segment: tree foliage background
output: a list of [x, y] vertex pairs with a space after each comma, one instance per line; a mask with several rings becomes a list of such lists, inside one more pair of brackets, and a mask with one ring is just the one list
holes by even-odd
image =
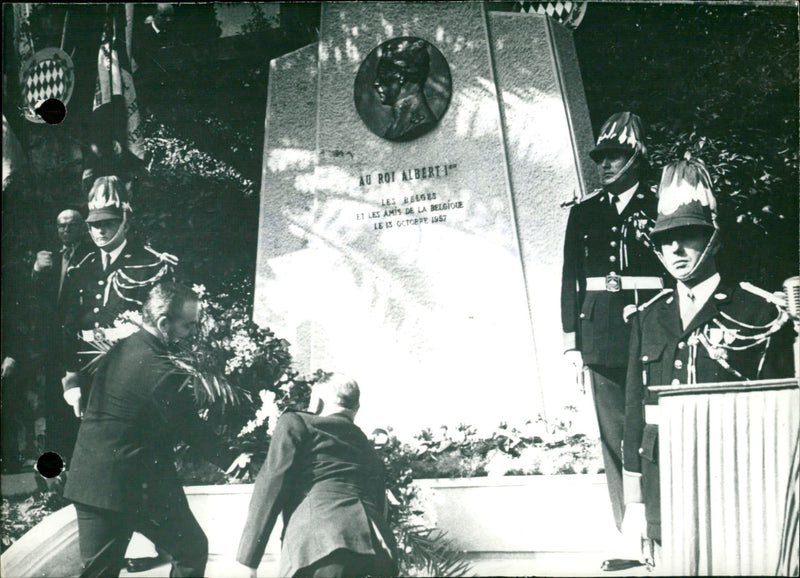
[[[595, 135], [605, 118], [621, 108], [638, 112], [648, 129], [653, 185], [663, 164], [690, 152], [706, 161], [716, 181], [726, 246], [721, 258], [723, 270], [772, 289], [798, 269], [798, 60], [797, 5], [616, 3], [592, 2], [574, 36]], [[156, 5], [137, 5], [133, 55], [139, 66], [134, 78], [143, 115], [147, 146], [154, 157], [150, 172], [139, 175], [133, 201], [136, 231], [156, 248], [180, 255], [184, 276], [214, 292], [226, 287], [243, 301], [252, 304], [252, 283], [257, 245], [258, 207], [269, 60], [316, 40], [320, 3], [283, 3], [277, 21], [254, 9], [241, 35], [222, 39], [212, 4], [177, 4], [157, 36], [143, 19], [157, 11]], [[39, 47], [59, 44], [64, 12], [69, 9], [71, 22], [66, 44], [76, 65], [76, 88], [66, 121], [60, 125], [32, 125], [20, 119], [17, 73], [8, 9], [4, 9], [4, 112], [31, 159], [28, 181], [22, 179], [3, 198], [3, 257], [29, 267], [34, 251], [54, 241], [53, 220], [58, 211], [69, 205], [86, 206], [80, 183], [80, 155], [66, 152], [80, 149], [87, 136], [103, 5], [39, 4], [30, 19], [29, 30]], [[489, 10], [514, 10], [518, 3], [491, 2]]]

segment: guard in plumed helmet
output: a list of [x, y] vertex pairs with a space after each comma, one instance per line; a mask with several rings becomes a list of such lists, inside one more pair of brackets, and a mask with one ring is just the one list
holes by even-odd
[[[641, 118], [629, 112], [620, 112], [610, 117], [602, 127], [596, 146], [590, 153], [598, 168], [603, 186], [571, 208], [565, 236], [561, 299], [561, 307], [565, 357], [581, 377], [586, 366], [590, 375], [594, 402], [600, 431], [607, 483], [616, 525], [620, 529], [623, 518], [622, 449], [627, 351], [630, 329], [623, 317], [624, 308], [646, 302], [663, 288], [663, 269], [647, 242], [656, 215], [657, 199], [642, 180], [647, 155]], [[638, 565], [637, 561], [616, 559], [604, 562], [603, 570], [618, 570]]]
[[88, 215], [86, 221], [95, 249], [67, 271], [62, 292], [64, 307], [64, 349], [66, 373], [62, 380], [65, 401], [73, 407], [76, 417], [81, 415], [81, 390], [89, 386], [86, 365], [105, 347], [121, 338], [126, 329], [120, 329], [115, 322], [126, 311], [139, 311], [150, 289], [161, 279], [173, 279], [173, 269], [179, 261], [173, 255], [157, 252], [128, 237], [132, 212], [127, 189], [117, 176], [103, 176], [96, 179], [88, 195]]
[[[786, 312], [772, 294], [745, 283], [736, 284], [721, 278], [717, 270], [715, 257], [720, 247], [720, 233], [716, 219], [716, 205], [711, 177], [700, 160], [682, 160], [664, 167], [659, 188], [658, 216], [650, 236], [656, 252], [670, 276], [675, 279], [675, 289], [666, 289], [649, 303], [641, 305], [629, 320], [632, 329], [627, 379], [624, 445], [624, 492], [626, 507], [625, 526], [638, 529], [647, 539], [645, 556], [651, 564], [656, 558], [661, 538], [661, 522], [658, 459], [657, 401], [647, 387], [792, 377], [792, 329]], [[682, 528], [685, 533], [692, 534], [692, 528]]]

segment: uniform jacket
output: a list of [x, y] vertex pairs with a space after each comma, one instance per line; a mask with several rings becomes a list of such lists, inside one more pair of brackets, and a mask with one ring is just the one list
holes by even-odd
[[374, 525], [389, 548], [394, 560], [394, 541], [385, 517], [385, 488], [383, 463], [362, 431], [344, 415], [319, 416], [307, 413], [286, 413], [277, 421], [266, 461], [257, 478], [247, 520], [240, 543], [237, 560], [250, 567], [258, 567], [278, 515], [282, 512], [284, 525], [282, 540], [281, 575], [289, 576], [340, 548], [363, 554], [375, 554]]
[[143, 329], [117, 343], [104, 357], [98, 366], [78, 435], [64, 495], [74, 502], [120, 512], [145, 512], [173, 499], [174, 495], [182, 490], [174, 465], [173, 447], [178, 440], [183, 440], [206, 459], [224, 469], [231, 465], [236, 453], [221, 445], [209, 425], [198, 417], [191, 391], [183, 385], [187, 376], [181, 372], [165, 357], [167, 349], [160, 340]]
[[103, 272], [100, 249], [96, 249], [68, 271], [62, 294], [64, 313], [64, 331], [63, 338], [66, 369], [70, 371], [79, 371], [89, 359], [82, 359], [78, 352], [82, 350], [78, 335], [83, 330], [93, 330], [111, 327], [118, 316], [125, 311], [140, 311], [150, 289], [159, 280], [172, 277], [172, 268], [132, 239], [128, 239], [127, 245], [115, 261]]
[[[631, 289], [617, 292], [599, 291], [586, 292], [586, 279], [590, 277], [604, 277], [610, 275], [661, 277], [663, 268], [652, 250], [636, 238], [636, 228], [647, 226], [646, 220], [654, 218], [657, 211], [657, 198], [641, 183], [620, 215], [610, 202], [608, 193], [602, 192], [571, 208], [564, 241], [564, 258], [562, 274], [561, 307], [563, 332], [576, 334], [576, 348], [581, 351], [585, 364], [615, 367], [626, 367], [630, 329], [623, 320], [623, 311], [626, 305], [635, 303], [636, 297]], [[642, 304], [656, 294], [657, 290], [639, 290], [638, 302]]]
[[[641, 457], [657, 463], [657, 425], [645, 425], [644, 406], [658, 401], [648, 395], [647, 386], [688, 384], [691, 336], [697, 329], [717, 328], [716, 321], [728, 327], [736, 327], [725, 316], [752, 326], [764, 326], [777, 318], [778, 312], [775, 306], [736, 285], [730, 285], [723, 281], [684, 331], [682, 327], [677, 293], [665, 294], [632, 318], [632, 331], [626, 389], [626, 406], [624, 444], [624, 469], [630, 472], [641, 472]], [[793, 333], [790, 323], [786, 323], [780, 331], [771, 337], [769, 348], [765, 344], [742, 351], [728, 351], [727, 363], [749, 380], [787, 377], [793, 375], [791, 348]], [[696, 383], [708, 383], [743, 380], [713, 359], [703, 344], [696, 347]], [[760, 360], [765, 353], [764, 362], [759, 371]]]

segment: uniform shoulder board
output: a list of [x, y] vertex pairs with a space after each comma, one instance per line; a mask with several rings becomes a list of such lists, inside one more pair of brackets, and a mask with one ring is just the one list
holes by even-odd
[[163, 252], [159, 252], [154, 249], [148, 245], [144, 245], [144, 249], [148, 252], [152, 254], [162, 262], [172, 266], [178, 266], [179, 261], [178, 257], [169, 253]]
[[78, 268], [85, 264], [89, 259], [95, 255], [95, 253], [94, 252], [90, 252], [84, 256], [80, 261], [72, 265], [70, 265], [65, 273]]
[[576, 195], [571, 201], [567, 201], [560, 204], [560, 207], [565, 208], [575, 206], [583, 203], [598, 195], [603, 192], [603, 188], [597, 188], [590, 193], [583, 197], [579, 199]]
[[654, 303], [660, 299], [672, 293], [672, 289], [666, 288], [668, 289], [662, 289], [660, 293], [648, 301], [638, 306], [635, 311], [631, 311], [631, 315], [640, 311], [643, 311], [649, 307]]
[[576, 204], [581, 204], [603, 193], [605, 191], [601, 188], [597, 188], [590, 193], [586, 195], [582, 198], [578, 200]]
[[743, 281], [738, 285], [743, 289], [751, 293], [780, 308], [787, 306], [784, 301], [770, 292]]

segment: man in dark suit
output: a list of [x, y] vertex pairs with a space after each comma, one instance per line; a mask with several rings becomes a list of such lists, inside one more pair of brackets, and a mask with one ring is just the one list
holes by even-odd
[[75, 441], [79, 424], [72, 411], [63, 401], [61, 378], [64, 374], [62, 329], [64, 318], [62, 299], [64, 282], [69, 268], [82, 260], [91, 249], [83, 216], [78, 211], [67, 209], [58, 214], [56, 221], [57, 233], [62, 245], [56, 251], [38, 251], [31, 273], [33, 292], [32, 330], [35, 335], [36, 349], [33, 353], [42, 361], [45, 385], [46, 431], [45, 450], [57, 452], [63, 459], [69, 461]]
[[72, 406], [76, 416], [80, 416], [82, 392], [88, 385], [88, 378], [81, 379], [81, 372], [92, 357], [78, 353], [99, 348], [93, 344], [106, 345], [115, 342], [127, 333], [113, 324], [123, 312], [139, 310], [149, 291], [156, 283], [164, 279], [172, 280], [174, 266], [178, 264], [175, 257], [149, 249], [132, 239], [128, 239], [129, 220], [131, 211], [127, 191], [122, 182], [115, 175], [97, 178], [89, 194], [89, 213], [86, 221], [96, 248], [68, 270], [63, 291], [64, 327], [63, 333], [65, 372], [62, 382], [65, 400]]
[[[602, 127], [596, 146], [590, 154], [598, 165], [603, 187], [574, 206], [570, 212], [565, 237], [561, 297], [561, 308], [565, 356], [579, 373], [588, 365], [601, 440], [606, 477], [615, 523], [620, 529], [623, 517], [622, 472], [622, 450], [627, 352], [630, 330], [622, 318], [625, 307], [647, 301], [663, 287], [662, 268], [646, 241], [656, 213], [657, 199], [640, 180], [646, 153], [643, 130], [639, 116], [623, 111], [611, 116]], [[636, 565], [634, 561], [609, 560], [602, 569], [615, 570]]]
[[747, 284], [733, 284], [719, 276], [714, 258], [720, 246], [711, 178], [701, 161], [683, 160], [664, 167], [659, 192], [658, 216], [651, 236], [667, 271], [676, 281], [675, 290], [668, 289], [638, 309], [631, 319], [632, 330], [627, 378], [624, 444], [624, 491], [626, 506], [625, 525], [649, 538], [651, 549], [644, 555], [652, 563], [661, 537], [658, 456], [658, 430], [652, 406], [658, 402], [648, 392], [648, 386], [751, 380], [792, 376], [792, 331], [786, 314], [763, 297], [769, 293], [759, 291]]
[[363, 432], [352, 422], [359, 407], [359, 390], [356, 382], [335, 374], [314, 386], [310, 407], [315, 413], [287, 412], [278, 419], [265, 463], [257, 477], [246, 523], [240, 543], [237, 560], [249, 568], [254, 577], [279, 513], [284, 513], [280, 572], [281, 576], [343, 577], [396, 575], [394, 538], [386, 520], [384, 469], [382, 461]]
[[207, 538], [192, 514], [175, 469], [173, 446], [182, 439], [208, 460], [223, 469], [240, 465], [245, 458], [222, 445], [208, 424], [199, 418], [190, 389], [183, 386], [188, 376], [172, 364], [167, 357], [170, 345], [188, 337], [195, 331], [198, 320], [197, 296], [185, 287], [165, 282], [153, 288], [143, 308], [143, 329], [118, 343], [106, 354], [98, 366], [79, 433], [64, 496], [74, 502], [77, 510], [80, 548], [84, 569], [82, 576], [117, 576], [122, 568], [124, 554], [133, 531], [140, 532], [154, 543], [156, 548], [172, 556], [171, 576], [203, 576], [208, 556]]

